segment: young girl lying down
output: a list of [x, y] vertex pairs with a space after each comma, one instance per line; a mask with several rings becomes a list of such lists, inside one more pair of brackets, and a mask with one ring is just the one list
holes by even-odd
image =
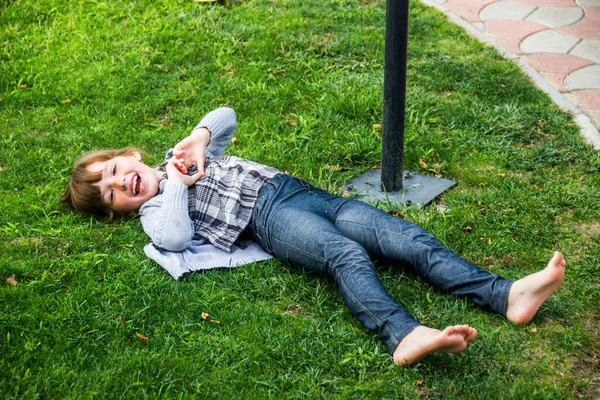
[[140, 152], [133, 148], [88, 153], [77, 161], [68, 186], [61, 199], [77, 211], [107, 217], [138, 212], [145, 232], [151, 237], [154, 247], [167, 256], [189, 250], [200, 237], [224, 254], [241, 254], [248, 250], [239, 247], [238, 240], [248, 234], [265, 251], [279, 260], [299, 266], [317, 274], [334, 280], [345, 303], [355, 317], [366, 327], [380, 335], [395, 363], [403, 366], [412, 365], [431, 352], [460, 353], [477, 337], [477, 330], [467, 325], [456, 325], [440, 330], [424, 326], [393, 300], [383, 287], [377, 275], [373, 260], [381, 260], [399, 267], [408, 267], [434, 287], [443, 292], [468, 297], [472, 302], [517, 324], [526, 324], [532, 319], [543, 302], [558, 289], [564, 279], [565, 259], [556, 251], [544, 269], [515, 281], [491, 274], [470, 263], [443, 246], [430, 234], [415, 224], [393, 216], [360, 201], [335, 196], [274, 168], [239, 158], [222, 155], [236, 128], [236, 115], [231, 108], [219, 108], [206, 115], [188, 136], [167, 153], [164, 163], [156, 169], [142, 163]]

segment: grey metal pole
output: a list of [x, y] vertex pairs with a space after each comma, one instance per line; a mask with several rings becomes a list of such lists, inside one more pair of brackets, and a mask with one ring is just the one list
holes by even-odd
[[383, 190], [391, 192], [403, 190], [404, 121], [405, 117], [406, 77], [408, 28], [409, 0], [387, 0], [386, 19], [384, 76], [384, 104], [383, 115], [381, 185]]

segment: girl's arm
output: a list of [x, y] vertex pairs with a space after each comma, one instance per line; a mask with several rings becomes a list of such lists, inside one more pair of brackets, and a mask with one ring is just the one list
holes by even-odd
[[227, 145], [235, 133], [236, 125], [236, 116], [234, 111], [230, 108], [223, 107], [213, 111], [206, 115], [192, 131], [190, 135], [177, 143], [173, 150], [173, 157], [177, 159], [180, 163], [180, 171], [185, 174], [192, 165], [196, 165], [202, 177], [204, 174], [204, 163], [205, 157], [214, 157], [222, 155]]
[[178, 184], [166, 183], [163, 194], [153, 198], [144, 204], [140, 209], [140, 220], [143, 226], [144, 231], [151, 239], [154, 245], [165, 250], [176, 252], [185, 250], [191, 243], [192, 238], [194, 234], [194, 228], [188, 213], [188, 188], [183, 184]]
[[151, 199], [142, 206], [139, 211], [141, 221], [145, 232], [157, 247], [170, 251], [184, 251], [190, 244], [195, 232], [193, 224], [189, 216], [188, 205], [188, 187], [191, 182], [176, 182], [172, 179], [187, 174], [187, 170], [191, 165], [196, 164], [199, 172], [192, 177], [195, 181], [205, 174], [203, 170], [205, 156], [212, 157], [221, 156], [236, 130], [236, 114], [231, 108], [223, 107], [212, 111], [206, 115], [194, 129], [190, 135], [175, 146], [173, 159], [167, 166], [167, 173], [169, 179], [162, 194]]
[[237, 126], [236, 119], [236, 115], [233, 109], [226, 107], [222, 107], [208, 113], [199, 123], [194, 130], [203, 127], [207, 128], [211, 132], [210, 142], [206, 149], [206, 155], [209, 157], [217, 157], [222, 156], [228, 144], [233, 137]]
[[189, 216], [188, 205], [188, 187], [194, 184], [200, 177], [200, 173], [190, 176], [181, 173], [177, 165], [178, 161], [172, 158], [166, 166], [168, 179], [162, 194], [151, 199], [140, 208], [140, 217], [144, 230], [152, 240], [155, 245], [168, 251], [183, 251], [189, 246], [194, 235], [194, 227]]

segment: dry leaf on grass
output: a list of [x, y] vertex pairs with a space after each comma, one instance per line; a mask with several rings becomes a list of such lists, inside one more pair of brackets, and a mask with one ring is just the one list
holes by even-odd
[[136, 335], [141, 341], [146, 342], [148, 341], [148, 338], [147, 337], [143, 335], [138, 332], [136, 332]]
[[8, 279], [7, 277], [6, 282], [12, 286], [17, 286], [18, 282], [15, 279], [15, 274], [12, 274]]

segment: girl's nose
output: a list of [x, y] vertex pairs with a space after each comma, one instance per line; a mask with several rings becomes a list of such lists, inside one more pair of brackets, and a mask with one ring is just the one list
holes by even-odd
[[126, 190], [125, 178], [116, 177], [115, 178], [113, 181], [113, 187], [120, 190]]

